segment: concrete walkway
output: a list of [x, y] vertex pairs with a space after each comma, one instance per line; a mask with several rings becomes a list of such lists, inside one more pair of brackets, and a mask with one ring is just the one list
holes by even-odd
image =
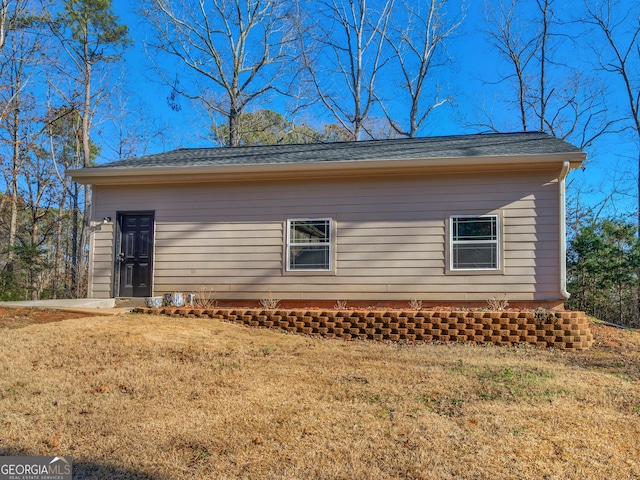
[[0, 306], [13, 307], [28, 307], [51, 308], [66, 310], [88, 312], [94, 312], [97, 314], [117, 314], [130, 312], [133, 308], [115, 308], [115, 299], [64, 299], [48, 300], [26, 301], [14, 301], [0, 302]]

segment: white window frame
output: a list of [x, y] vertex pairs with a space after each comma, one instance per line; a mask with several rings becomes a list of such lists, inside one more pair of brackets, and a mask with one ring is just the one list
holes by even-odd
[[[500, 272], [502, 268], [502, 261], [501, 257], [502, 245], [501, 247], [502, 229], [500, 215], [496, 214], [484, 214], [480, 215], [468, 214], [456, 214], [449, 217], [449, 271], [454, 272]], [[465, 243], [495, 245], [495, 257], [496, 263], [495, 267], [485, 268], [461, 268], [454, 265], [455, 250], [453, 245], [464, 245]], [[486, 240], [455, 240], [454, 231], [455, 220], [464, 218], [472, 219], [475, 218], [482, 219], [489, 218], [495, 220], [496, 231], [494, 239]]]
[[[335, 235], [334, 231], [335, 223], [333, 219], [329, 217], [321, 218], [299, 218], [287, 219], [286, 224], [286, 243], [285, 247], [286, 253], [286, 259], [285, 272], [291, 273], [324, 272], [333, 272], [334, 251], [333, 240]], [[324, 247], [328, 248], [328, 268], [291, 268], [291, 247], [303, 247], [311, 245], [318, 247]], [[328, 222], [328, 238], [323, 242], [316, 242], [312, 243], [304, 242], [293, 242], [291, 239], [291, 227], [294, 222]]]

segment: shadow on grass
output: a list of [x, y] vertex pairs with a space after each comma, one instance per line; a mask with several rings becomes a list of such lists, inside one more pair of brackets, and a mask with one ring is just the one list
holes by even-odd
[[[105, 480], [115, 479], [138, 480], [168, 480], [166, 477], [150, 474], [113, 465], [83, 461], [76, 462], [74, 458], [73, 463], [72, 478], [80, 480], [88, 479]], [[0, 456], [25, 456], [28, 454], [23, 451], [15, 450], [5, 447], [0, 449]]]

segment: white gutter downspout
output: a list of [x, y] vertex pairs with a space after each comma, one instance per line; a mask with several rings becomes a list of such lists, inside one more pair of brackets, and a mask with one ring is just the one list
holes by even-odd
[[562, 167], [559, 177], [559, 198], [560, 230], [559, 234], [560, 240], [560, 293], [565, 299], [569, 299], [570, 295], [566, 288], [567, 281], [566, 262], [566, 183], [566, 179], [570, 170], [570, 161], [564, 161]]

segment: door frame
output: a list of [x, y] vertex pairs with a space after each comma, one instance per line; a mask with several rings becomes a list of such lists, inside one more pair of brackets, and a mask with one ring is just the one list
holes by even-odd
[[120, 269], [121, 263], [117, 260], [122, 246], [122, 219], [128, 215], [146, 215], [151, 216], [151, 220], [153, 228], [152, 243], [151, 262], [150, 273], [151, 295], [153, 295], [154, 289], [155, 246], [155, 235], [156, 231], [155, 224], [155, 211], [151, 210], [128, 210], [124, 211], [116, 211], [115, 234], [114, 248], [112, 257], [113, 265], [113, 283], [112, 288], [113, 294], [113, 298], [118, 298], [120, 295]]

